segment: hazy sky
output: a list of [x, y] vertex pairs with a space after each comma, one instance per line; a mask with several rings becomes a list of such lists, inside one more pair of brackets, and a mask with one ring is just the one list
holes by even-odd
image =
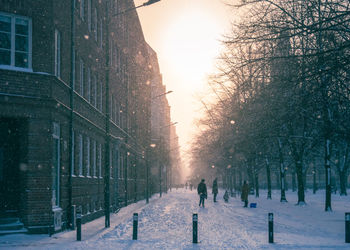
[[[178, 122], [176, 130], [179, 136], [180, 144], [182, 150], [186, 149], [196, 128], [193, 123], [193, 119], [198, 116], [199, 102], [195, 97], [197, 93], [203, 91], [205, 87], [207, 75], [213, 72], [215, 58], [219, 55], [221, 48], [220, 40], [223, 34], [229, 30], [230, 24], [229, 18], [230, 13], [227, 7], [222, 0], [163, 0], [150, 6], [139, 8], [138, 12], [145, 38], [150, 45], [157, 53], [161, 72], [163, 76], [163, 84], [165, 84], [168, 90], [175, 91], [167, 96], [171, 107], [171, 113], [172, 121]], [[135, 5], [139, 5], [146, 1], [143, 0], [135, 0]]]

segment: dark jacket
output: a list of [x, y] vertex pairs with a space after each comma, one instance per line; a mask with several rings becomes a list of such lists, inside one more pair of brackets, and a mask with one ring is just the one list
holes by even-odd
[[242, 201], [244, 201], [248, 200], [249, 189], [249, 185], [246, 183], [244, 184], [243, 184], [241, 193], [241, 197]]
[[217, 194], [218, 192], [218, 186], [216, 178], [213, 182], [212, 191], [213, 194]]
[[207, 195], [207, 188], [205, 183], [203, 182], [201, 182], [198, 184], [197, 191], [199, 195], [204, 194], [206, 197]]

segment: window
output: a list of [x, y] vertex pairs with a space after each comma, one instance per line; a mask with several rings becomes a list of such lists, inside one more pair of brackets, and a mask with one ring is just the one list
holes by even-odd
[[97, 85], [96, 87], [97, 83], [96, 77], [95, 73], [92, 78], [91, 96], [91, 103], [94, 107], [98, 106], [96, 105], [97, 101], [96, 103], [97, 97], [96, 98], [97, 91]]
[[12, 66], [22, 68], [31, 68], [31, 41], [31, 20], [27, 18], [14, 15], [0, 13], [0, 65]]
[[109, 153], [109, 169], [110, 179], [113, 179], [112, 168], [113, 170], [112, 155], [112, 148], [111, 146]]
[[53, 123], [53, 135], [52, 133], [53, 139], [53, 155], [51, 171], [52, 185], [52, 206], [54, 207], [58, 207], [59, 205], [59, 198], [60, 192], [59, 194], [60, 174], [60, 127], [58, 123]]
[[113, 122], [114, 121], [113, 108], [114, 110], [113, 104], [114, 106], [114, 99], [113, 95], [110, 95], [110, 109], [109, 107], [110, 113], [109, 111], [110, 115], [109, 113], [110, 117], [110, 118]]
[[75, 133], [73, 129], [72, 133], [71, 144], [72, 142], [71, 147], [71, 176], [74, 176], [75, 172], [75, 163], [74, 165], [75, 161]]
[[80, 16], [84, 21], [84, 13], [85, 11], [84, 0], [80, 0]]
[[96, 146], [96, 142], [97, 141], [93, 140], [92, 147], [92, 169], [93, 169], [92, 173], [93, 177], [96, 177], [96, 163], [97, 155]]
[[102, 18], [100, 18], [100, 33], [99, 42], [100, 48], [102, 48], [103, 36], [103, 28], [102, 30], [103, 27]]
[[55, 33], [55, 72], [54, 70], [55, 76], [56, 76], [60, 78], [61, 60], [61, 50], [60, 33], [56, 28]]
[[72, 78], [73, 84], [73, 90], [76, 90], [76, 50], [74, 50], [73, 53], [72, 58], [73, 56], [72, 61], [73, 65], [72, 69], [73, 69], [72, 75], [73, 79]]
[[83, 138], [81, 134], [80, 133], [78, 137], [79, 139], [79, 176], [82, 176], [83, 174]]
[[98, 27], [97, 24], [98, 26], [97, 22], [98, 18], [97, 14], [97, 10], [98, 9], [94, 8], [93, 24], [93, 28], [95, 40], [96, 42], [98, 37], [97, 34]]
[[91, 0], [88, 0], [87, 7], [87, 12], [88, 10], [87, 16], [88, 26], [88, 30], [91, 31]]
[[80, 95], [84, 96], [83, 95], [84, 91], [84, 71], [85, 71], [84, 67], [84, 63], [82, 59], [80, 59]]
[[98, 149], [98, 164], [99, 178], [102, 178], [102, 146], [99, 142]]
[[98, 100], [98, 104], [99, 108], [98, 108], [101, 112], [102, 110], [102, 94], [103, 96], [102, 91], [102, 84], [103, 83], [99, 82], [99, 91]]
[[90, 177], [90, 139], [88, 136], [86, 139], [86, 176], [89, 177]]
[[87, 68], [87, 83], [86, 94], [85, 98], [89, 101], [87, 102], [91, 102], [91, 72], [90, 68]]

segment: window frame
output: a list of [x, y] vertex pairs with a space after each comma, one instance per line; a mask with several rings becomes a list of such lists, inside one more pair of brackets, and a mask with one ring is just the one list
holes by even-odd
[[[10, 65], [4, 64], [0, 64], [0, 68], [4, 69], [8, 69], [10, 70], [12, 69], [24, 71], [28, 71], [32, 72], [32, 19], [28, 17], [15, 14], [8, 13], [0, 11], [0, 16], [2, 16], [10, 18], [11, 20], [10, 27], [11, 25], [10, 36], [10, 44], [11, 42], [10, 49]], [[27, 47], [28, 63], [27, 67], [20, 67], [15, 65], [16, 63], [15, 57], [16, 53], [16, 49], [15, 45], [16, 41], [16, 19], [20, 19], [25, 20], [28, 22], [28, 33], [27, 37], [28, 41]]]

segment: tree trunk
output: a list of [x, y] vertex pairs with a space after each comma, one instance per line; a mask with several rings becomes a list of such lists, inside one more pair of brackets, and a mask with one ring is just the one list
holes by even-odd
[[346, 169], [341, 170], [343, 171], [339, 171], [340, 188], [340, 195], [343, 196], [347, 196], [347, 192], [346, 188], [347, 178]]
[[326, 194], [325, 207], [325, 211], [332, 211], [331, 204], [331, 177], [330, 158], [330, 141], [327, 137], [325, 140], [325, 153], [324, 155], [325, 165], [326, 189]]
[[267, 195], [267, 199], [272, 199], [271, 194], [271, 174], [269, 162], [267, 158], [267, 157], [265, 158], [266, 164], [266, 168], [267, 184], [267, 188], [268, 190]]
[[296, 180], [295, 175], [296, 175], [294, 170], [292, 173], [292, 191], [295, 192], [296, 190]]
[[258, 197], [259, 197], [259, 182], [258, 173], [259, 172], [255, 171], [255, 196]]
[[303, 167], [302, 164], [301, 160], [298, 160], [296, 163], [296, 171], [298, 183], [298, 203], [296, 204], [300, 205], [305, 204], [305, 198], [304, 181], [302, 167]]
[[281, 141], [282, 140], [278, 139], [279, 145], [279, 150], [280, 168], [281, 186], [281, 195], [280, 202], [287, 202], [285, 192], [285, 173], [284, 162], [283, 158], [282, 147]]

